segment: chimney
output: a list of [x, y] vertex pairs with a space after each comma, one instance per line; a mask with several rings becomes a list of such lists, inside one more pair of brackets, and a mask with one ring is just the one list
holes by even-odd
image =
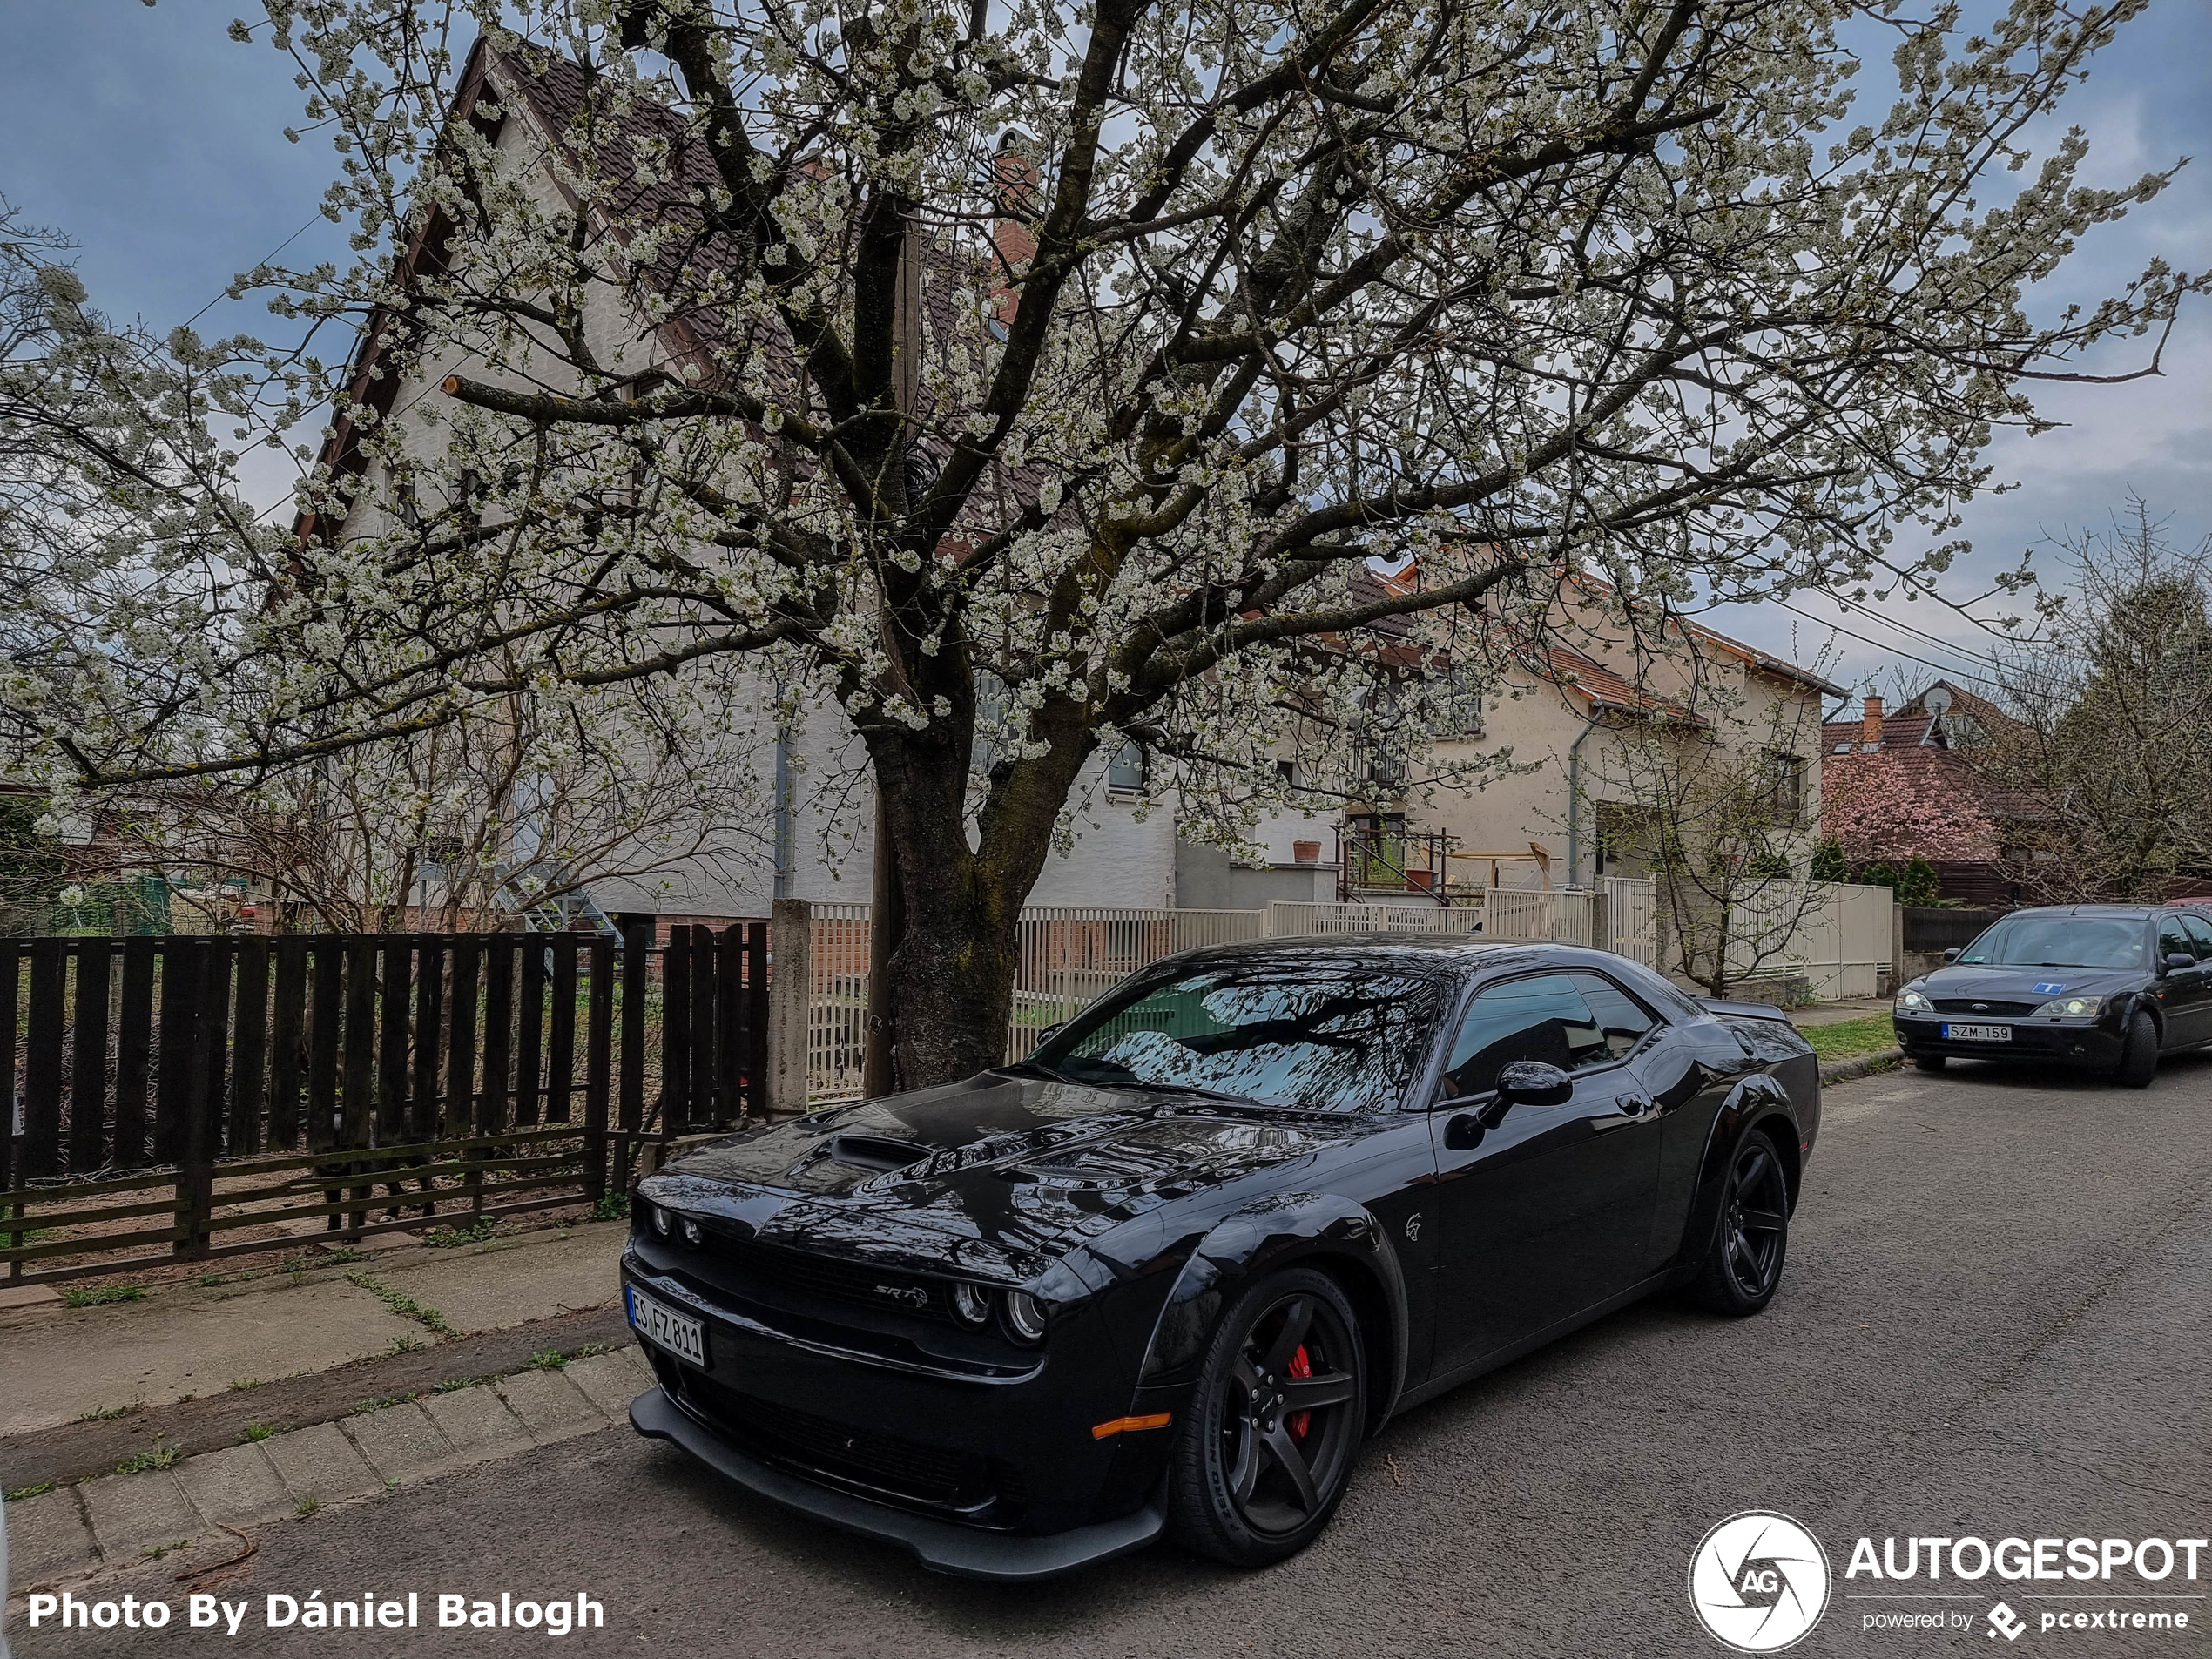
[[[1036, 253], [1037, 244], [1032, 226], [1042, 207], [1039, 169], [1027, 149], [1031, 142], [1025, 134], [1009, 129], [1000, 139], [993, 164], [994, 245], [1004, 272], [1021, 275]], [[1010, 325], [1018, 307], [1018, 291], [1002, 286], [993, 297], [993, 315], [1002, 327]]]
[[1882, 742], [1884, 725], [1883, 715], [1883, 698], [1878, 695], [1865, 698], [1862, 729], [1862, 747], [1870, 750], [1878, 748]]

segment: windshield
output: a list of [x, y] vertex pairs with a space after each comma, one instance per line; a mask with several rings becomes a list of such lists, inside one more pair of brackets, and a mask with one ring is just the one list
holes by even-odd
[[1969, 965], [2104, 968], [2117, 968], [2141, 967], [2144, 956], [2145, 922], [2137, 918], [2046, 916], [2008, 918], [1993, 925], [1961, 954], [1958, 962]]
[[1410, 973], [1375, 972], [1372, 961], [1258, 958], [1207, 968], [1127, 988], [1081, 1014], [1032, 1056], [1033, 1062], [1070, 1081], [1110, 1085], [1190, 1089], [1267, 1103], [1334, 1111], [1396, 1106], [1426, 1060], [1443, 997], [1437, 980]]

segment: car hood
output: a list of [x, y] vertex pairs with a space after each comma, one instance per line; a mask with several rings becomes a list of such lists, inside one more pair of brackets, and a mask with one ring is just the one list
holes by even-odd
[[1376, 1121], [987, 1073], [959, 1083], [836, 1108], [717, 1142], [671, 1162], [642, 1189], [649, 1200], [705, 1205], [747, 1225], [764, 1241], [945, 1264], [948, 1249], [962, 1266], [988, 1277], [1025, 1278], [1071, 1247], [1184, 1197], [1281, 1170], [1371, 1129]]
[[1912, 982], [1915, 987], [1932, 998], [2023, 1001], [2035, 1003], [2062, 995], [2102, 995], [2141, 987], [2146, 978], [2146, 970], [2060, 967], [1986, 966], [1948, 964]]

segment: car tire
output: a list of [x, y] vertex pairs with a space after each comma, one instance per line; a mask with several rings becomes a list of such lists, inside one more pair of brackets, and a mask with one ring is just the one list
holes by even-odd
[[1786, 1253], [1789, 1204], [1787, 1180], [1775, 1142], [1757, 1130], [1743, 1137], [1731, 1158], [1715, 1223], [1714, 1234], [1693, 1284], [1694, 1297], [1707, 1310], [1732, 1317], [1747, 1317], [1764, 1310], [1777, 1291]]
[[1945, 1070], [1947, 1056], [1940, 1054], [1917, 1054], [1911, 1056], [1913, 1065], [1922, 1072], [1937, 1073]]
[[2159, 1062], [2158, 1035], [2155, 1021], [2146, 1010], [2137, 1009], [2130, 1020], [2121, 1059], [2113, 1074], [2114, 1080], [2123, 1087], [2146, 1089], [2155, 1076]]
[[1366, 1367], [1357, 1316], [1340, 1286], [1326, 1274], [1307, 1267], [1268, 1274], [1234, 1299], [1214, 1333], [1171, 1455], [1168, 1494], [1170, 1534], [1192, 1551], [1240, 1568], [1264, 1567], [1298, 1553], [1324, 1530], [1346, 1490], [1366, 1425]]

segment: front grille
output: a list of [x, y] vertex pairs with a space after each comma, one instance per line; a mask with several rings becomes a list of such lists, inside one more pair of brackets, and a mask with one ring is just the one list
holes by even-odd
[[1966, 1016], [1976, 1015], [2019, 1017], [2031, 1015], [2039, 1003], [1988, 999], [1935, 999], [1933, 1007], [1940, 1013]]
[[686, 1402], [732, 1440], [763, 1456], [798, 1464], [827, 1475], [924, 1504], [971, 1514], [1020, 1500], [1020, 1484], [1008, 1466], [974, 1454], [924, 1445], [878, 1430], [859, 1428], [740, 1393], [686, 1367], [678, 1370], [680, 1392]]
[[705, 1248], [704, 1259], [716, 1276], [741, 1294], [750, 1285], [762, 1286], [799, 1298], [823, 1299], [950, 1322], [951, 1317], [945, 1285], [915, 1275], [772, 1244], [713, 1230]]

